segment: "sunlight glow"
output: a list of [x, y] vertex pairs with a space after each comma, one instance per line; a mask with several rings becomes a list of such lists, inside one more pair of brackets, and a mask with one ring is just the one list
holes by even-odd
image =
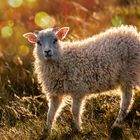
[[16, 8], [21, 6], [23, 2], [23, 0], [8, 0], [8, 3], [11, 7]]
[[35, 16], [35, 21], [36, 25], [37, 25], [42, 28], [53, 27], [55, 23], [55, 22], [54, 18], [50, 17], [46, 12], [38, 12]]
[[12, 27], [8, 26], [4, 26], [1, 30], [1, 36], [4, 38], [8, 38], [12, 36], [13, 32], [13, 31]]

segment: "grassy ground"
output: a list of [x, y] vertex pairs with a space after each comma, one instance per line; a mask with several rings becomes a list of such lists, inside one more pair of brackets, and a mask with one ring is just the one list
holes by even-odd
[[[70, 26], [71, 28], [70, 33], [67, 39], [72, 40], [82, 39], [105, 30], [111, 26], [118, 26], [122, 24], [131, 24], [137, 26], [138, 30], [140, 29], [140, 9], [139, 0], [134, 0], [133, 2], [130, 0], [108, 0], [104, 1], [100, 0], [94, 0], [85, 2], [84, 0], [72, 0], [68, 1], [64, 0], [59, 0], [45, 1], [47, 3], [42, 5], [43, 0], [39, 0], [34, 9], [31, 5], [27, 6], [29, 10], [27, 10], [25, 5], [13, 12], [13, 9], [0, 9], [0, 29], [5, 24], [4, 21], [7, 15], [1, 16], [4, 10], [10, 12], [9, 17], [14, 23], [14, 29], [15, 34], [11, 38], [5, 39], [0, 38], [0, 140], [39, 140], [43, 133], [46, 127], [47, 113], [48, 107], [47, 102], [41, 92], [39, 85], [37, 84], [36, 75], [33, 74], [33, 69], [32, 64], [33, 60], [31, 47], [28, 53], [24, 49], [19, 54], [18, 47], [20, 43], [30, 46], [22, 37], [23, 33], [33, 30], [37, 28], [33, 22], [33, 15], [38, 11], [47, 11], [50, 15], [54, 17], [57, 23], [57, 26]], [[111, 134], [111, 126], [117, 116], [119, 109], [119, 104], [120, 98], [117, 96], [102, 95], [95, 98], [86, 99], [85, 111], [83, 112], [82, 121], [83, 133], [78, 133], [74, 132], [73, 120], [70, 110], [71, 105], [66, 105], [61, 114], [57, 119], [51, 134], [49, 133], [46, 139], [49, 140], [53, 139], [60, 140], [108, 140]], [[140, 91], [136, 90], [135, 105], [122, 126], [123, 134], [123, 139], [130, 140], [140, 140]], [[23, 56], [23, 52], [27, 55]]]
[[[93, 140], [93, 139], [97, 140], [101, 139], [105, 140], [109, 139], [111, 132], [111, 127], [117, 115], [119, 108], [119, 102], [120, 98], [116, 96], [108, 96], [103, 95], [98, 97], [94, 98], [87, 99], [85, 109], [86, 109], [83, 113], [82, 121], [83, 133], [78, 133], [78, 134], [73, 131], [73, 121], [72, 116], [70, 110], [70, 105], [67, 105], [62, 111], [61, 115], [57, 119], [54, 125], [56, 129], [53, 129], [51, 134], [48, 134], [47, 140], [53, 139], [64, 140], [62, 139], [79, 140]], [[41, 137], [46, 126], [47, 103], [45, 101], [41, 96], [28, 97], [24, 97], [20, 98], [16, 96], [10, 101], [1, 99], [0, 110], [0, 140], [37, 140]], [[134, 139], [138, 140], [140, 137], [140, 98], [139, 91], [136, 97], [136, 101], [132, 110], [126, 119], [122, 127], [123, 133], [123, 138], [129, 140]]]

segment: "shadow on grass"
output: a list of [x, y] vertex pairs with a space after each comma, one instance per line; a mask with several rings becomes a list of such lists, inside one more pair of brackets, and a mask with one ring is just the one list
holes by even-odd
[[91, 131], [87, 133], [84, 133], [79, 131], [75, 129], [71, 131], [68, 133], [64, 133], [66, 134], [61, 135], [60, 140], [77, 140], [75, 139], [80, 140], [81, 140], [85, 139], [90, 140], [91, 138], [92, 133], [91, 135], [92, 132]]
[[111, 134], [109, 140], [123, 140], [124, 138], [124, 134], [122, 129], [118, 127], [114, 127], [113, 129], [112, 127]]
[[74, 138], [75, 137], [81, 134], [81, 133], [77, 131], [73, 132], [75, 131], [71, 131], [71, 132], [63, 134], [64, 135], [61, 135], [60, 139], [65, 140], [73, 140]]

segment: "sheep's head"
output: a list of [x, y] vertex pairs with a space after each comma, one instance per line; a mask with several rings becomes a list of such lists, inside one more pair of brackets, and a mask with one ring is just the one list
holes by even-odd
[[35, 44], [37, 52], [36, 52], [40, 59], [42, 59], [46, 61], [47, 60], [52, 60], [57, 61], [61, 55], [61, 51], [60, 40], [63, 40], [66, 36], [69, 30], [69, 27], [61, 27], [63, 28], [58, 29], [60, 28], [50, 28], [43, 30], [39, 31], [35, 31], [33, 34], [32, 32], [26, 33], [23, 35], [28, 41]]

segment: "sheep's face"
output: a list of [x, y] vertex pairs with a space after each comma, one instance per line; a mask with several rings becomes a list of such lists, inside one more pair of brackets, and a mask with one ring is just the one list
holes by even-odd
[[59, 29], [54, 28], [42, 30], [43, 31], [38, 31], [34, 33], [28, 33], [24, 34], [24, 37], [28, 39], [29, 42], [34, 43], [35, 43], [36, 48], [34, 49], [36, 49], [36, 53], [39, 58], [39, 59], [47, 61], [47, 60], [51, 60], [55, 61], [59, 60], [62, 50], [61, 52], [60, 40], [64, 39], [69, 30], [69, 28], [68, 27], [64, 27]]
[[37, 36], [36, 46], [37, 48], [37, 52], [39, 56], [39, 58], [46, 60], [58, 60], [61, 55], [61, 53], [60, 48], [61, 50], [59, 43], [59, 41], [54, 32], [50, 31], [42, 30], [44, 31], [40, 31]]

